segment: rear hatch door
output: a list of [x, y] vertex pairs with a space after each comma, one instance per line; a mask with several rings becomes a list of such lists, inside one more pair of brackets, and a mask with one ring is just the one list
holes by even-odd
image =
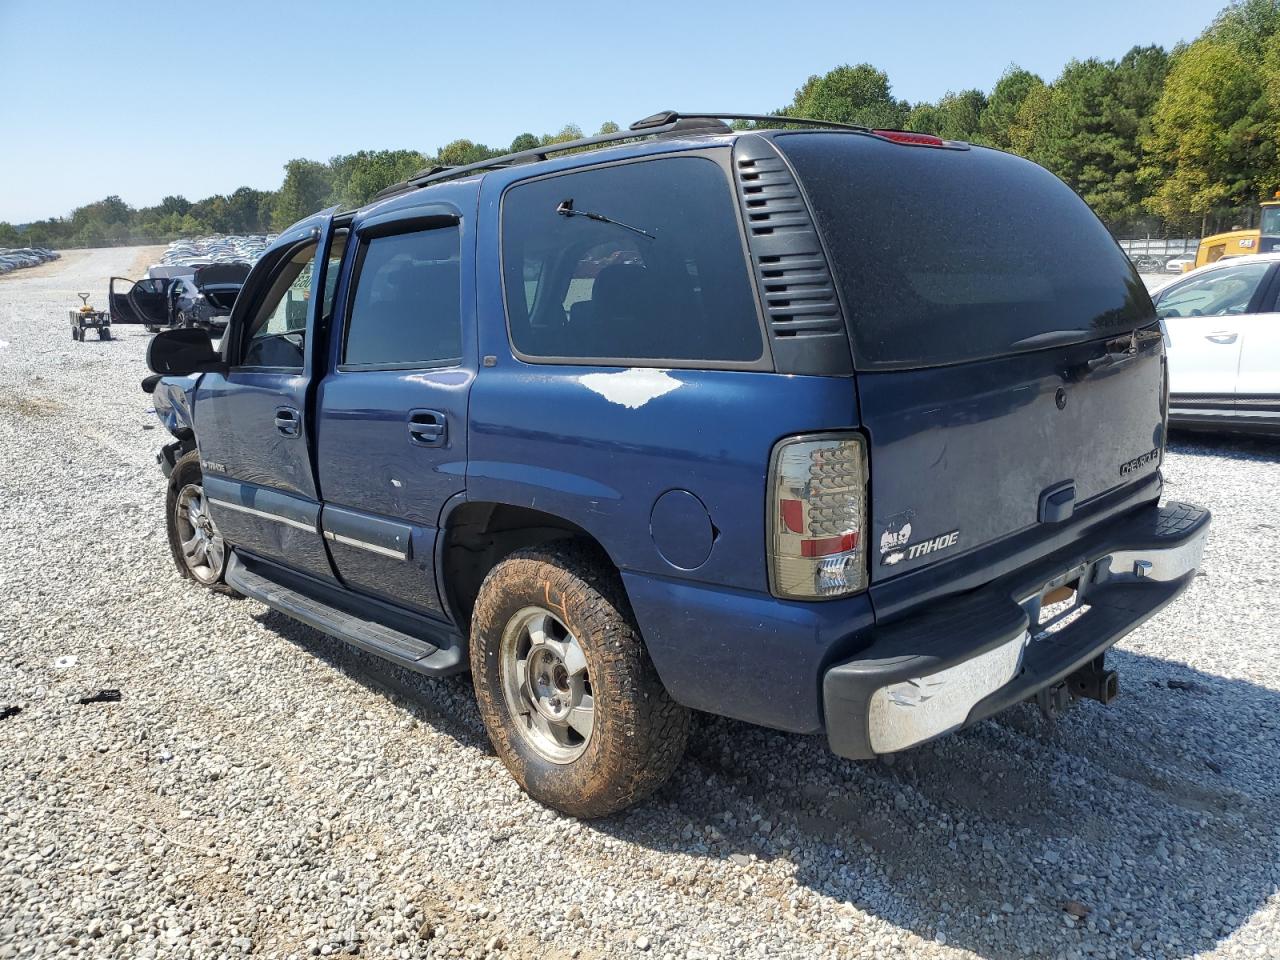
[[1159, 467], [1164, 430], [1163, 347], [1150, 297], [1129, 261], [1087, 206], [1055, 176], [1028, 161], [993, 150], [905, 145], [862, 133], [796, 133], [776, 138], [802, 181], [830, 257], [850, 330], [862, 422], [870, 438], [870, 575], [873, 583], [1015, 538], [1020, 549], [1041, 542], [1047, 551], [1068, 524], [1079, 523], [1126, 487], [1151, 481]]

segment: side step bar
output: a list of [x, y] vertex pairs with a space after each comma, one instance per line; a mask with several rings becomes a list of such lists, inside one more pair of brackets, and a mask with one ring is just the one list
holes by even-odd
[[[227, 562], [225, 581], [237, 591], [311, 627], [413, 671], [439, 677], [466, 670], [462, 639], [444, 627], [422, 621], [421, 631], [432, 636], [433, 643], [356, 612], [355, 605], [364, 606], [363, 598], [355, 598], [341, 607], [298, 589], [310, 585], [307, 578], [251, 560], [247, 562], [233, 550]], [[395, 611], [394, 618], [402, 622], [422, 619]], [[315, 593], [333, 593], [333, 589], [316, 582]], [[268, 570], [280, 578], [272, 579], [258, 570]]]

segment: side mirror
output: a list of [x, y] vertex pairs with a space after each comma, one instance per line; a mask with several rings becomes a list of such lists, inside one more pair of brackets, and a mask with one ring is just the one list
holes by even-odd
[[229, 369], [220, 354], [214, 349], [209, 331], [198, 328], [180, 328], [158, 333], [151, 339], [147, 354], [147, 366], [156, 374], [163, 376], [184, 376], [198, 373], [211, 372], [226, 373]]

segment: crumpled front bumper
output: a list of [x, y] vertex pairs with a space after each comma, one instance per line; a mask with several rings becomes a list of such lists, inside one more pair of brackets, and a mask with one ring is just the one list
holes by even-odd
[[[1208, 510], [1172, 501], [1161, 507], [1153, 504], [1120, 519], [1108, 529], [980, 589], [930, 606], [927, 610], [875, 628], [872, 643], [853, 658], [828, 668], [822, 681], [826, 732], [833, 752], [850, 758], [866, 758], [903, 749], [982, 720], [1059, 682], [1084, 667], [1181, 593], [1196, 575], [1210, 523]], [[1065, 584], [1076, 586], [1074, 618], [1049, 633], [1039, 623], [1042, 597]]]

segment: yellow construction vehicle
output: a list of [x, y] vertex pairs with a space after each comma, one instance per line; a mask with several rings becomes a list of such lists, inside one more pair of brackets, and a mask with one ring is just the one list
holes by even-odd
[[1277, 191], [1273, 200], [1262, 202], [1260, 212], [1259, 227], [1251, 230], [1237, 230], [1207, 236], [1200, 241], [1194, 263], [1184, 264], [1184, 272], [1229, 257], [1255, 254], [1280, 249], [1280, 191]]

